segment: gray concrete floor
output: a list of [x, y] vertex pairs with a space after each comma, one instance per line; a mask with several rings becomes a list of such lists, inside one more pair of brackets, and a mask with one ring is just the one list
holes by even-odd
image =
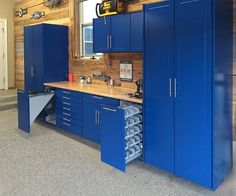
[[0, 90], [0, 97], [5, 96], [10, 96], [18, 94], [17, 93], [17, 89], [11, 89], [7, 90]]
[[32, 131], [30, 135], [26, 135], [17, 129], [17, 110], [0, 112], [0, 196], [41, 196], [82, 196], [86, 195], [117, 196], [140, 196], [168, 196], [166, 195], [175, 196], [213, 195], [226, 196], [232, 196], [236, 195], [236, 168], [219, 189], [215, 193], [185, 180], [178, 178], [145, 164], [141, 161], [136, 161], [128, 165], [126, 174], [114, 169], [107, 165], [100, 162], [100, 152], [89, 142], [90, 146], [86, 145], [84, 140], [77, 138], [71, 137], [52, 126], [46, 126], [40, 123], [34, 123], [32, 127]]

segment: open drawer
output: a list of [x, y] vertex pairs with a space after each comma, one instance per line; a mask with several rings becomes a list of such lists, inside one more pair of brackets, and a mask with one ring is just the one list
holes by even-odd
[[130, 104], [128, 105], [123, 105], [118, 107], [102, 106], [101, 107], [100, 123], [101, 133], [101, 160], [106, 163], [120, 170], [125, 172], [126, 168], [126, 164], [136, 159], [141, 157], [143, 153], [143, 145], [142, 114], [142, 107], [139, 105]]

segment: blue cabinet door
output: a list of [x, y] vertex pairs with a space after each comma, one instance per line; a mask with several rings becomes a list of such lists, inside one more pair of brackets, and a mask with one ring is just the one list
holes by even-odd
[[167, 171], [174, 173], [174, 99], [173, 84], [174, 54], [174, 5], [172, 1], [168, 1], [145, 6], [145, 53], [144, 76], [144, 152], [144, 160], [148, 163]]
[[143, 33], [143, 12], [139, 12], [135, 13], [131, 13], [131, 51], [134, 52], [142, 52], [143, 50], [143, 44], [144, 40]]
[[212, 76], [212, 56], [211, 51], [212, 41], [211, 6], [211, 1], [206, 0], [190, 1], [176, 0], [176, 17], [175, 22], [176, 36], [176, 79], [177, 83], [176, 85], [177, 95], [175, 105], [175, 169], [176, 175], [188, 179], [205, 186], [211, 187], [212, 177], [212, 132], [211, 128], [212, 122], [211, 114], [212, 110], [212, 104], [211, 100], [212, 92], [211, 80]]
[[110, 40], [110, 44], [111, 52], [126, 52], [131, 50], [130, 39], [130, 14], [124, 14], [120, 15], [117, 15], [110, 17], [111, 21], [111, 31], [110, 36], [111, 34]]
[[33, 48], [33, 27], [29, 26], [31, 27], [25, 27], [24, 30], [24, 66], [25, 86], [25, 90], [29, 91], [29, 90], [33, 89], [34, 85], [33, 80], [33, 69], [34, 62], [32, 46]]
[[97, 143], [100, 143], [100, 133], [99, 120], [98, 118], [100, 106], [101, 105], [97, 104], [84, 103], [83, 106], [83, 136], [87, 139], [91, 140]]
[[94, 19], [93, 22], [93, 52], [96, 53], [109, 52], [110, 50], [110, 46], [109, 42], [110, 38], [110, 17], [105, 17], [103, 18]]
[[33, 53], [32, 51], [33, 65], [32, 71], [33, 79], [33, 89], [31, 90], [38, 91], [42, 91], [44, 88], [43, 83], [43, 79], [44, 59], [43, 52], [44, 48], [43, 35], [43, 25], [37, 25], [33, 27], [33, 38], [31, 51], [32, 49]]
[[113, 107], [102, 106], [101, 109], [101, 118], [100, 122], [101, 132], [101, 160], [109, 165], [110, 165], [122, 171], [125, 171], [126, 166], [125, 157], [125, 129], [124, 112], [122, 109], [118, 109]]

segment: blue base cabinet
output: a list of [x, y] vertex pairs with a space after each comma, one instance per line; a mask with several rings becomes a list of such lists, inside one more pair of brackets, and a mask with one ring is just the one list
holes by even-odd
[[221, 184], [232, 169], [232, 103], [231, 99], [232, 95], [232, 1], [216, 0], [198, 0], [194, 1], [180, 0], [171, 0], [144, 6], [145, 29], [144, 74], [144, 161], [150, 164], [184, 178], [214, 190]]
[[67, 131], [76, 135], [81, 136], [83, 135], [83, 122], [82, 124], [83, 118], [83, 113], [82, 98], [82, 94], [78, 92], [71, 91], [62, 89], [56, 89], [56, 93], [55, 91], [56, 97], [56, 126]]
[[126, 171], [126, 165], [130, 162], [136, 159], [141, 157], [143, 153], [143, 143], [142, 120], [142, 110], [141, 106], [130, 104], [132, 105], [125, 105], [117, 107], [105, 106], [106, 105], [101, 106], [101, 119], [100, 123], [101, 131], [101, 161], [107, 164], [124, 172]]
[[104, 104], [115, 107], [119, 105], [119, 100], [115, 99], [108, 98], [100, 96], [92, 95], [88, 94], [84, 94], [83, 97], [83, 137], [90, 140], [100, 144], [100, 133], [101, 135], [100, 126], [100, 108], [102, 104]]

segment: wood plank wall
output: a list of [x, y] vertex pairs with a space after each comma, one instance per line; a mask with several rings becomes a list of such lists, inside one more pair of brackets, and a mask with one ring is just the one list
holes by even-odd
[[[24, 65], [23, 28], [25, 25], [29, 25], [41, 23], [45, 22], [46, 23], [59, 24], [68, 25], [70, 28], [70, 47], [69, 45], [70, 53], [70, 72], [79, 75], [84, 75], [86, 76], [91, 75], [92, 72], [99, 70], [105, 72], [109, 75], [116, 80], [119, 80], [119, 60], [133, 60], [134, 64], [134, 81], [138, 79], [142, 78], [142, 54], [117, 54], [105, 55], [103, 60], [77, 60], [73, 58], [75, 52], [74, 49], [74, 31], [75, 27], [74, 16], [74, 0], [63, 0], [63, 4], [58, 8], [54, 8], [50, 9], [45, 7], [43, 4], [43, 0], [23, 0], [15, 4], [15, 11], [21, 8], [28, 7], [28, 14], [22, 17], [15, 17], [15, 63], [16, 83], [16, 87], [23, 89], [24, 87]], [[236, 46], [236, 0], [234, 0], [234, 57], [234, 74], [235, 72], [234, 81], [233, 104], [233, 118], [234, 136], [236, 140]], [[138, 0], [133, 4], [128, 7], [129, 11], [136, 11], [142, 9], [142, 4], [155, 2], [160, 0]], [[38, 20], [31, 19], [31, 14], [36, 11], [45, 11], [46, 14], [47, 15]], [[122, 86], [130, 87], [133, 91], [135, 88], [134, 83], [122, 82]]]

